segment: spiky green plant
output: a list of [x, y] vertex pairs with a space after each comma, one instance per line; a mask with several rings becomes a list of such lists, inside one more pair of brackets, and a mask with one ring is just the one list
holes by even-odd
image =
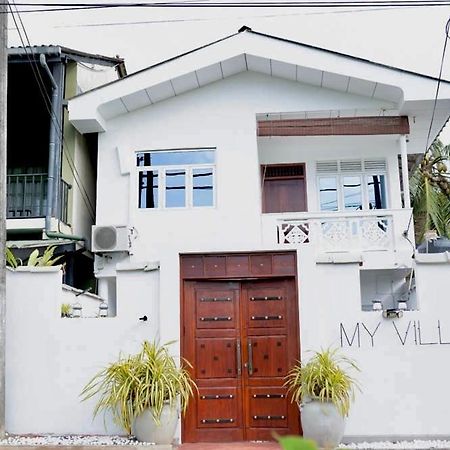
[[168, 347], [172, 342], [165, 344], [161, 346], [154, 342], [143, 341], [141, 351], [137, 354], [124, 357], [120, 356], [118, 361], [109, 365], [95, 375], [84, 388], [81, 395], [83, 401], [98, 395], [98, 399], [94, 411], [94, 417], [101, 411], [111, 411], [114, 421], [126, 431], [131, 434], [132, 421], [148, 407], [158, 424], [163, 407], [166, 403], [171, 407], [176, 407], [179, 400], [182, 413], [185, 413], [190, 399], [197, 388], [188, 371], [187, 367], [192, 367], [189, 362], [183, 359], [181, 367], [177, 366], [175, 360], [169, 353]]
[[30, 255], [27, 262], [27, 266], [40, 267], [44, 267], [51, 266], [55, 265], [57, 261], [59, 261], [62, 257], [62, 255], [55, 258], [53, 258], [54, 252], [57, 246], [48, 246], [44, 251], [42, 255], [40, 255], [39, 250], [35, 249]]
[[18, 258], [16, 258], [10, 248], [6, 247], [5, 249], [6, 263], [7, 266], [15, 269], [16, 268], [21, 264], [21, 260]]
[[300, 361], [290, 370], [286, 378], [285, 384], [288, 388], [288, 392], [292, 395], [292, 402], [300, 403], [302, 398], [309, 398], [318, 400], [322, 402], [332, 402], [337, 408], [342, 416], [348, 416], [350, 405], [354, 397], [355, 388], [358, 388], [358, 382], [348, 373], [349, 369], [359, 371], [359, 369], [353, 360], [338, 353], [336, 349], [329, 348], [314, 353], [311, 359], [303, 366]]
[[71, 316], [72, 308], [71, 304], [67, 303], [63, 303], [62, 305], [61, 303], [61, 317], [69, 317]]

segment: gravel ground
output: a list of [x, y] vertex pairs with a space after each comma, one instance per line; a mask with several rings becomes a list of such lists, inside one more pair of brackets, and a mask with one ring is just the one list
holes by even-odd
[[83, 446], [87, 445], [94, 446], [151, 446], [154, 444], [139, 442], [131, 438], [120, 436], [92, 436], [70, 435], [59, 436], [55, 435], [45, 435], [41, 436], [31, 435], [20, 436], [16, 435], [7, 435], [6, 439], [0, 440], [0, 446], [8, 445], [15, 446], [53, 446], [57, 445], [70, 446]]
[[341, 449], [350, 449], [359, 450], [366, 449], [371, 450], [384, 449], [382, 450], [391, 449], [395, 450], [406, 449], [426, 450], [431, 449], [450, 449], [450, 441], [442, 440], [415, 440], [411, 441], [402, 441], [392, 442], [388, 441], [374, 442], [365, 442], [350, 444], [342, 444], [338, 447]]
[[[147, 446], [153, 446], [153, 444], [139, 442], [134, 439], [121, 436], [93, 436], [71, 435], [58, 436], [56, 435], [45, 435], [41, 436], [31, 435], [22, 436], [12, 435], [8, 435], [6, 439], [0, 441], [0, 446]], [[351, 444], [341, 444], [338, 449], [361, 450], [391, 450], [412, 449], [419, 450], [442, 449], [450, 450], [450, 441], [438, 440], [415, 440], [413, 441], [403, 441], [393, 442], [389, 441], [373, 442], [363, 442]]]

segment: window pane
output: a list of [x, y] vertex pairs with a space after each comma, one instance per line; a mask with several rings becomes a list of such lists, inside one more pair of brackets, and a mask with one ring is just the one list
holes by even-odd
[[137, 166], [154, 166], [175, 165], [198, 164], [211, 164], [215, 162], [215, 150], [199, 150], [197, 151], [161, 151], [143, 152], [137, 153]]
[[336, 177], [319, 177], [320, 205], [320, 209], [323, 211], [337, 211], [338, 209], [337, 181]]
[[184, 170], [167, 170], [165, 173], [165, 182], [166, 186], [165, 205], [167, 207], [186, 207], [186, 183], [185, 178], [186, 178]]
[[369, 209], [383, 209], [387, 208], [386, 187], [386, 179], [385, 175], [368, 175], [367, 178], [368, 206]]
[[138, 183], [139, 187], [139, 208], [158, 208], [158, 191], [159, 187], [158, 178], [158, 171], [140, 171]]
[[213, 176], [213, 172], [212, 168], [204, 169], [193, 169], [192, 173], [193, 175], [193, 207], [202, 206], [213, 206], [214, 202]]
[[343, 186], [344, 209], [349, 209], [358, 210], [362, 209], [362, 193], [361, 178], [358, 176], [342, 176]]

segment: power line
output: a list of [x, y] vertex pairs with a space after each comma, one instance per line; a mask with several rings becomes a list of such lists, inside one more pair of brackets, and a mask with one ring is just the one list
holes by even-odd
[[[286, 17], [313, 15], [336, 14], [361, 13], [391, 10], [401, 8], [387, 8], [385, 7], [375, 8], [369, 9], [356, 9], [333, 11], [307, 12], [299, 13], [272, 14], [235, 16], [226, 17], [220, 16], [200, 18], [198, 17], [189, 18], [150, 20], [115, 22], [92, 23], [69, 25], [61, 25], [55, 26], [52, 28], [89, 28], [115, 26], [142, 25], [156, 24], [173, 23], [198, 22], [223, 21], [229, 21], [245, 19], [260, 19]], [[416, 6], [412, 6], [408, 8], [416, 8]]]
[[450, 6], [450, 0], [373, 0], [365, 1], [361, 0], [349, 1], [342, 0], [330, 1], [322, 1], [273, 1], [237, 2], [210, 2], [206, 3], [201, 1], [185, 2], [151, 2], [129, 3], [34, 3], [17, 2], [17, 6], [21, 8], [21, 13], [75, 11], [102, 9], [133, 8], [283, 8], [287, 7], [292, 8], [349, 8], [353, 7], [364, 8], [370, 8], [382, 6], [387, 8], [420, 7], [429, 7]]
[[441, 59], [440, 68], [436, 90], [433, 107], [432, 114], [427, 136], [425, 152], [428, 150], [430, 137], [435, 116], [435, 112], [436, 110], [439, 93], [442, 77], [443, 68], [446, 52], [448, 40], [450, 39], [450, 19], [446, 22], [445, 32], [445, 36], [443, 49]]

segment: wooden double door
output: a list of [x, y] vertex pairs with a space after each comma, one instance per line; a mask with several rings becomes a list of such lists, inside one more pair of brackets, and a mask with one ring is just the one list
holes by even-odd
[[184, 282], [183, 329], [183, 355], [193, 366], [193, 374], [199, 389], [198, 396], [191, 402], [183, 423], [183, 438], [185, 442], [204, 442], [250, 440], [272, 440], [274, 432], [281, 434], [296, 434], [300, 432], [299, 412], [296, 404], [292, 404], [284, 386], [284, 378], [299, 356], [298, 309], [294, 278], [251, 281], [188, 281]]

